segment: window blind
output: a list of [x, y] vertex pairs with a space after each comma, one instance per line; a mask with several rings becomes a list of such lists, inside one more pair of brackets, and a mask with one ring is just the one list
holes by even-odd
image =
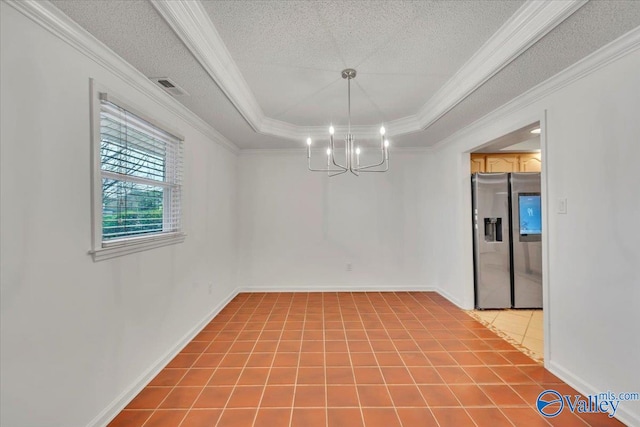
[[183, 150], [182, 140], [102, 97], [100, 103], [100, 152], [102, 187], [102, 234], [103, 246], [126, 239], [156, 234], [177, 232], [181, 231], [181, 201]]

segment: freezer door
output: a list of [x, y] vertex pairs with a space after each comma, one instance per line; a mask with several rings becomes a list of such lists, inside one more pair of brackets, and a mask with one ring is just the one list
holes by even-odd
[[512, 173], [510, 177], [511, 181], [512, 216], [511, 221], [513, 229], [513, 308], [542, 308], [542, 247], [541, 243], [542, 229], [541, 188], [540, 173]]
[[475, 301], [476, 308], [485, 309], [507, 308], [511, 306], [510, 256], [509, 239], [508, 192], [508, 175], [503, 173], [493, 174], [477, 173], [472, 178], [474, 249]]

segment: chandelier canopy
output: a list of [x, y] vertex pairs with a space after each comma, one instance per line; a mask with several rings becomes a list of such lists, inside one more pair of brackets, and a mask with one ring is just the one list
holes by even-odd
[[344, 157], [338, 156], [343, 162], [336, 161], [336, 146], [334, 143], [334, 128], [331, 124], [329, 128], [329, 143], [326, 151], [327, 157], [327, 163], [326, 168], [313, 168], [311, 164], [311, 148], [312, 142], [311, 137], [307, 138], [307, 151], [308, 167], [310, 171], [319, 172], [326, 172], [330, 178], [344, 173], [348, 171], [357, 176], [362, 172], [386, 172], [389, 168], [389, 142], [385, 137], [386, 130], [382, 125], [380, 129], [380, 147], [375, 149], [380, 152], [380, 160], [371, 164], [365, 165], [360, 165], [360, 156], [363, 150], [355, 142], [355, 138], [351, 131], [351, 112], [350, 83], [356, 76], [356, 70], [349, 68], [341, 72], [342, 78], [347, 80], [348, 84], [348, 128], [344, 143]]

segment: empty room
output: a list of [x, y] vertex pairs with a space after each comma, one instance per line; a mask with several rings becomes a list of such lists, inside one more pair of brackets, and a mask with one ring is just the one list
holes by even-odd
[[632, 0], [259, 1], [229, 0], [0, 0], [0, 168], [0, 424], [4, 427], [191, 427], [640, 426], [640, 2]]

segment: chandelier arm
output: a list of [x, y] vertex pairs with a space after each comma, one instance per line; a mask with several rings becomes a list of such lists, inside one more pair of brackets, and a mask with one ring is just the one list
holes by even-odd
[[343, 174], [347, 172], [346, 168], [344, 171], [343, 169], [343, 171], [327, 175], [330, 177], [332, 177]]
[[331, 158], [332, 164], [342, 169], [346, 170], [348, 166], [344, 166], [338, 163], [335, 159], [335, 147], [333, 135], [330, 135], [330, 140]]
[[345, 172], [346, 170], [345, 168], [337, 169], [326, 168], [322, 169], [315, 169], [311, 167], [311, 160], [309, 156], [308, 161], [308, 168], [310, 171], [317, 172]]
[[383, 169], [375, 170], [366, 169], [364, 170], [360, 169], [357, 171], [365, 173], [372, 172], [387, 172], [389, 169], [389, 159], [388, 154], [387, 156], [384, 163], [385, 164], [385, 168]]

